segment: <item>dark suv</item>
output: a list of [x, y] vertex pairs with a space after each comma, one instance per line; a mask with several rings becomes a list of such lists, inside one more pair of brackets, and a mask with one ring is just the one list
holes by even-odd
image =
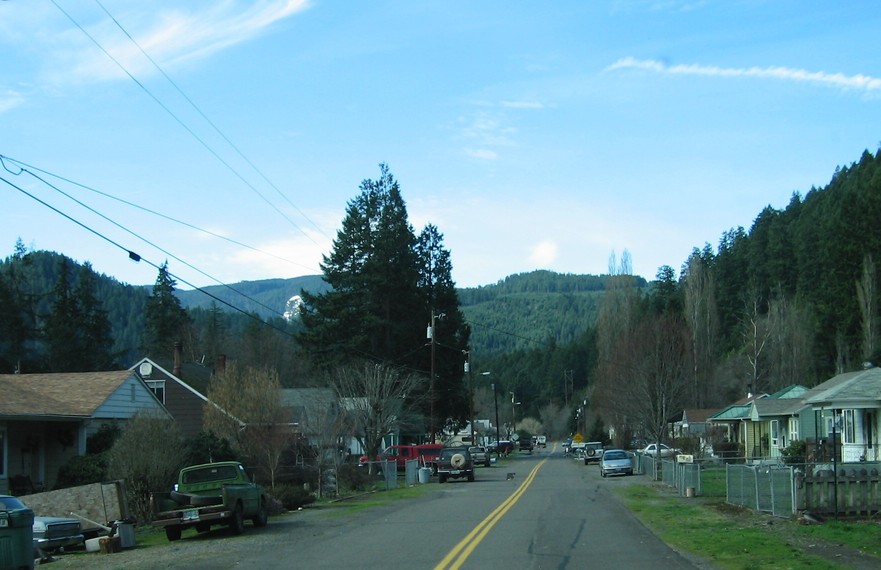
[[441, 450], [437, 459], [437, 473], [439, 483], [445, 483], [448, 478], [463, 478], [467, 477], [467, 481], [474, 481], [474, 461], [467, 447], [446, 447]]

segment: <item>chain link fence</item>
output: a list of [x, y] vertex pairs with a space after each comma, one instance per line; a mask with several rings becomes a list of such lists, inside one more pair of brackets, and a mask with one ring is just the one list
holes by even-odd
[[795, 513], [795, 471], [791, 466], [775, 465], [753, 465], [727, 464], [726, 469], [726, 502], [760, 511], [769, 513], [782, 518], [791, 518]]

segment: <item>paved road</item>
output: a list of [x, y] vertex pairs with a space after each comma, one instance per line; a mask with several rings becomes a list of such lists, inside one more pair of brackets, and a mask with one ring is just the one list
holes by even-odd
[[178, 543], [142, 551], [151, 557], [139, 560], [137, 549], [97, 560], [89, 568], [162, 568], [185, 567], [189, 569], [260, 568], [267, 569], [286, 568], [455, 569], [501, 568], [518, 569], [650, 568], [654, 570], [701, 568], [678, 554], [642, 526], [610, 493], [614, 486], [632, 484], [634, 478], [600, 478], [597, 467], [584, 465], [550, 448], [488, 468], [478, 468], [476, 482], [455, 480], [444, 484], [430, 483], [435, 489], [422, 497], [374, 508], [348, 517], [333, 517], [316, 510], [273, 519], [265, 530], [247, 527], [244, 536], [228, 537], [225, 529], [199, 536], [187, 532]]

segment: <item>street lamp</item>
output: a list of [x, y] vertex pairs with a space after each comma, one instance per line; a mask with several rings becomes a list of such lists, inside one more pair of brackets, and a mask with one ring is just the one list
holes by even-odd
[[469, 385], [469, 401], [470, 427], [471, 445], [476, 445], [475, 437], [474, 416], [474, 391], [473, 378], [471, 370], [471, 355], [470, 351], [462, 351], [466, 356], [466, 360], [464, 364], [464, 372], [468, 375]]
[[430, 407], [430, 443], [435, 444], [435, 417], [434, 406], [435, 396], [434, 392], [435, 380], [435, 347], [436, 343], [435, 326], [436, 319], [445, 317], [445, 313], [435, 314], [434, 309], [431, 310], [431, 320], [427, 330], [427, 337], [431, 342], [431, 367], [429, 393]]

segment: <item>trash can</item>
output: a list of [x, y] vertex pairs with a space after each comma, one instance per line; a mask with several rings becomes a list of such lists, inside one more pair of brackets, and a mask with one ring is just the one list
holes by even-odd
[[33, 528], [34, 514], [32, 510], [26, 507], [19, 501], [13, 497], [0, 497], [0, 568], [17, 570], [24, 569], [32, 570], [34, 566]]
[[419, 469], [418, 478], [419, 484], [426, 484], [430, 482], [431, 475], [432, 471], [431, 468], [424, 467]]

